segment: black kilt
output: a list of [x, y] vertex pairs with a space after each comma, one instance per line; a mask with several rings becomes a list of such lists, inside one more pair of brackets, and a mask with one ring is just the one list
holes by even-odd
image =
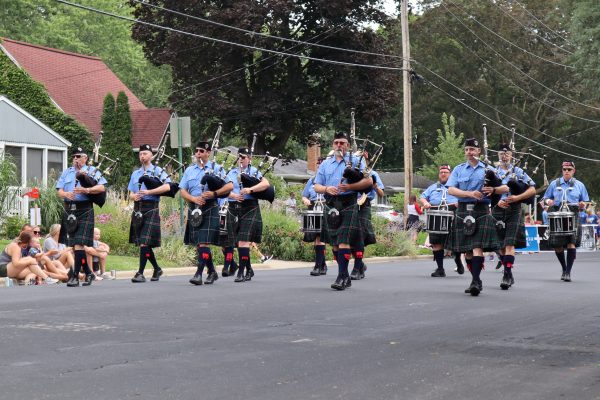
[[[569, 206], [569, 210], [575, 213], [574, 223], [575, 233], [574, 235], [564, 236], [560, 236], [549, 234], [549, 238], [548, 242], [550, 247], [554, 248], [565, 247], [569, 244], [574, 244], [578, 248], [581, 244], [582, 232], [582, 228], [580, 219], [578, 213], [578, 206]], [[561, 207], [557, 206], [553, 206], [550, 212], [559, 211]]]
[[[448, 237], [445, 248], [454, 252], [463, 253], [479, 248], [486, 252], [499, 250], [500, 244], [498, 239], [495, 225], [495, 221], [489, 211], [489, 206], [485, 203], [477, 203], [472, 211], [466, 211], [467, 203], [459, 203], [459, 207], [456, 213], [452, 227], [451, 233]], [[464, 224], [463, 219], [471, 214], [476, 220], [476, 229], [474, 235], [466, 236], [464, 233]]]
[[[331, 245], [336, 246], [340, 244], [347, 244], [351, 246], [356, 246], [362, 241], [362, 230], [360, 222], [359, 211], [356, 201], [356, 196], [351, 195], [345, 196], [338, 196], [328, 199], [325, 205], [324, 209], [323, 226], [321, 238], [322, 241]], [[334, 207], [334, 203], [336, 199], [341, 200], [343, 204], [339, 210], [341, 219], [341, 225], [336, 229], [332, 228], [330, 230], [327, 220], [327, 215], [330, 209]]]
[[202, 221], [199, 227], [192, 227], [190, 223], [191, 213], [194, 209], [193, 205], [188, 204], [187, 222], [184, 237], [184, 243], [187, 245], [210, 244], [219, 246], [219, 217], [218, 213], [219, 209], [217, 202], [215, 200], [211, 200], [201, 207], [202, 215]]
[[234, 214], [233, 209], [233, 204], [234, 203], [230, 202], [227, 211], [227, 226], [226, 224], [227, 231], [227, 235], [219, 234], [220, 247], [235, 247], [237, 244], [237, 234], [239, 227], [237, 220], [236, 222], [237, 215]]
[[[309, 243], [315, 242], [319, 236], [320, 239], [321, 233], [319, 232], [304, 232], [303, 235], [303, 241]], [[311, 201], [310, 207], [309, 205], [308, 210], [313, 210], [314, 208], [315, 203]]]
[[[64, 209], [61, 224], [61, 228], [59, 238], [59, 243], [65, 244], [67, 247], [71, 247], [75, 245], [93, 246], [94, 214], [93, 206], [91, 202], [75, 202], [71, 203], [63, 203]], [[74, 233], [70, 234], [67, 231], [67, 218], [70, 213], [73, 213], [76, 217], [78, 222], [77, 229]], [[70, 205], [74, 205], [76, 209], [72, 210]]]
[[238, 223], [237, 242], [248, 242], [261, 243], [262, 237], [262, 231], [263, 225], [258, 200], [246, 200], [241, 203], [236, 203], [230, 204], [230, 208], [233, 206], [232, 213], [238, 217]]
[[524, 224], [521, 211], [521, 203], [511, 203], [507, 209], [504, 209], [498, 206], [495, 206], [492, 211], [493, 218], [497, 221], [503, 221], [505, 224], [505, 229], [497, 233], [501, 248], [508, 246], [513, 246], [517, 248], [522, 248], [527, 246]]
[[359, 219], [361, 227], [362, 237], [363, 246], [367, 246], [376, 243], [376, 237], [372, 223], [371, 218], [371, 208], [370, 201], [367, 199], [365, 203], [361, 206], [359, 206]]
[[[436, 244], [445, 245], [448, 239], [449, 235], [450, 234], [428, 233], [429, 237], [429, 243], [432, 244]], [[453, 211], [456, 216], [456, 206], [453, 205], [448, 207], [448, 211]], [[440, 209], [440, 206], [433, 206], [430, 208], [436, 210]], [[455, 217], [452, 221], [452, 223], [449, 228], [449, 232], [451, 232], [452, 228], [452, 224], [454, 223]]]
[[160, 220], [159, 201], [143, 201], [134, 206], [134, 212], [141, 211], [143, 215], [142, 226], [136, 228], [133, 223], [133, 217], [130, 226], [129, 239], [129, 243], [140, 245], [145, 245], [151, 247], [160, 247], [161, 243], [161, 231]]

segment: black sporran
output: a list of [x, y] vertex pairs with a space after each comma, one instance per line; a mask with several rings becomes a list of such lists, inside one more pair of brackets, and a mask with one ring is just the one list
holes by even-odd
[[190, 225], [195, 228], [199, 227], [202, 224], [203, 216], [202, 212], [200, 208], [195, 208], [197, 209], [192, 210], [190, 214]]
[[78, 227], [78, 220], [75, 214], [69, 214], [66, 219], [66, 224], [67, 232], [68, 234], [72, 234], [76, 232]]
[[463, 229], [465, 236], [471, 236], [475, 233], [476, 229], [476, 221], [474, 217], [469, 215], [470, 216], [465, 217], [463, 221], [463, 225], [464, 229]]
[[338, 229], [342, 222], [340, 213], [337, 208], [333, 207], [327, 212], [327, 219], [328, 227], [331, 229]]
[[497, 232], [499, 236], [504, 237], [506, 229], [506, 225], [504, 221], [500, 220], [498, 220], [497, 222], [496, 220], [495, 227]]

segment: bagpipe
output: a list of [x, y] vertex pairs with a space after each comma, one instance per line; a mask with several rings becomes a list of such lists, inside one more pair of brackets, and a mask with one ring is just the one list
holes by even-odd
[[[201, 185], [205, 185], [208, 190], [216, 192], [226, 184], [223, 174], [225, 168], [221, 167], [220, 174], [217, 170], [216, 157], [218, 153], [219, 147], [220, 135], [222, 131], [222, 123], [218, 123], [217, 131], [214, 137], [211, 145], [212, 159], [210, 164], [210, 168], [206, 170], [201, 180]], [[222, 198], [227, 197], [229, 193], [226, 193], [218, 197]], [[225, 163], [229, 156], [230, 150], [225, 157]]]
[[[483, 162], [486, 166], [483, 186], [487, 187], [491, 187], [495, 188], [503, 185], [502, 180], [497, 176], [496, 172], [493, 168], [493, 164], [488, 157], [488, 155], [487, 124], [483, 123], [483, 136], [484, 158]], [[490, 197], [492, 207], [496, 206], [500, 200], [501, 196], [500, 194], [492, 193]]]
[[[238, 182], [241, 187], [252, 187], [258, 184], [263, 180], [258, 178], [258, 174], [260, 171], [263, 176], [274, 169], [276, 163], [281, 158], [281, 154], [276, 157], [272, 156], [267, 152], [262, 157], [261, 161], [254, 172], [252, 172], [251, 165], [257, 135], [255, 132], [250, 150], [250, 162], [247, 167], [248, 168], [243, 169], [240, 163], [240, 173], [238, 176]], [[252, 196], [260, 200], [266, 200], [272, 203], [275, 198], [275, 189], [273, 185], [269, 185], [265, 190], [257, 192], [252, 191]]]
[[[165, 196], [173, 198], [179, 190], [179, 185], [175, 182], [167, 182], [167, 178], [172, 178], [174, 174], [178, 174], [184, 170], [185, 165], [173, 157], [166, 154], [166, 139], [153, 158], [155, 165], [151, 172], [149, 170], [144, 172], [144, 174], [138, 179], [138, 187], [141, 188], [142, 183], [149, 190], [155, 189], [167, 183], [169, 186], [169, 190], [160, 194], [160, 196]], [[159, 163], [165, 159], [168, 161], [160, 168]], [[169, 170], [174, 170], [171, 174]], [[174, 164], [177, 167], [173, 167]]]
[[[88, 188], [95, 187], [103, 176], [110, 176], [119, 161], [119, 158], [113, 159], [106, 154], [100, 153], [102, 137], [102, 133], [100, 133], [99, 137], [94, 146], [92, 158], [88, 159], [88, 163], [81, 168], [76, 174], [76, 179], [79, 183], [81, 187]], [[106, 201], [106, 190], [100, 193], [87, 195], [92, 202], [100, 207], [102, 207]], [[106, 162], [107, 165], [103, 170], [102, 165]]]

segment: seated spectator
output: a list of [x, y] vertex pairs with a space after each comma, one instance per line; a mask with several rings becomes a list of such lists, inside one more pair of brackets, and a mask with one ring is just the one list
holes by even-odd
[[9, 243], [0, 255], [0, 276], [21, 280], [27, 280], [36, 278], [40, 278], [44, 282], [49, 284], [58, 282], [58, 280], [52, 278], [40, 268], [37, 261], [34, 257], [21, 255], [23, 250], [31, 247], [32, 235], [27, 232], [21, 232], [18, 238]]
[[586, 217], [585, 224], [594, 224], [594, 225], [598, 224], [598, 216], [594, 214], [592, 209], [590, 208], [588, 208], [586, 212]]
[[110, 249], [107, 244], [100, 241], [101, 235], [100, 229], [94, 227], [94, 234], [93, 247], [85, 246], [86, 255], [88, 264], [92, 266], [97, 280], [110, 279], [110, 274], [106, 274], [106, 258], [110, 251]]
[[[38, 234], [32, 238], [28, 255], [34, 257], [37, 261], [39, 266], [51, 277], [64, 282], [68, 282], [68, 271], [60, 262], [51, 260], [51, 257], [57, 254], [58, 250], [51, 250], [47, 252], [43, 252], [42, 248], [39, 241]], [[39, 284], [42, 283], [38, 277], [37, 282]], [[34, 235], [37, 229], [34, 226]]]
[[61, 264], [67, 269], [72, 269], [74, 265], [74, 257], [73, 253], [72, 248], [68, 248], [63, 244], [58, 242], [60, 233], [61, 225], [59, 224], [53, 224], [50, 229], [49, 233], [46, 237], [43, 244], [43, 249], [46, 253], [52, 250], [56, 250], [59, 252], [54, 255], [50, 257], [53, 261], [57, 261]]

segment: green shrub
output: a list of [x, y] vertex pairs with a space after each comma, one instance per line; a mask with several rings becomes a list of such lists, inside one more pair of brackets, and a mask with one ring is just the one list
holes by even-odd
[[28, 223], [27, 219], [19, 216], [9, 216], [3, 220], [2, 229], [2, 237], [9, 240], [17, 237], [19, 234], [23, 225]]
[[42, 229], [44, 232], [48, 232], [51, 225], [56, 223], [60, 223], [61, 221], [63, 210], [63, 201], [57, 194], [57, 190], [55, 189], [56, 181], [49, 179], [46, 187], [39, 187], [40, 197], [34, 201], [40, 208], [42, 225]]

